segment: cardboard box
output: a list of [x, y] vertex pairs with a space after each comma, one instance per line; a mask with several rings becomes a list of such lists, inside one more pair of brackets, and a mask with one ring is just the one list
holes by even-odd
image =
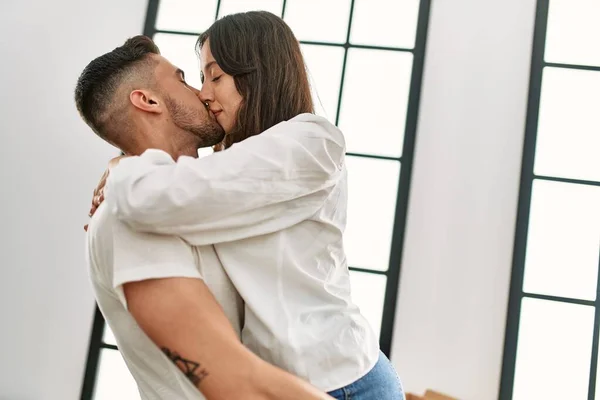
[[420, 396], [413, 394], [408, 393], [406, 396], [406, 400], [459, 400], [441, 393], [430, 390], [427, 390], [424, 396]]

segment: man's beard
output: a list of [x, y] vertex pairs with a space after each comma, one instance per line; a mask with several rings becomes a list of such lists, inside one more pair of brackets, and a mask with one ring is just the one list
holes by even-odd
[[213, 146], [221, 142], [225, 135], [223, 128], [215, 121], [211, 119], [208, 115], [202, 115], [202, 110], [193, 108], [185, 105], [168, 95], [165, 98], [165, 103], [173, 122], [177, 127], [194, 135], [200, 140], [199, 148]]

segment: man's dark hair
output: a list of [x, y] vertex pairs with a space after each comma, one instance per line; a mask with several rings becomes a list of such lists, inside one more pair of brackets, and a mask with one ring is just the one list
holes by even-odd
[[129, 39], [121, 46], [95, 59], [86, 66], [78, 80], [75, 91], [75, 100], [77, 108], [82, 118], [100, 137], [113, 143], [117, 133], [117, 129], [122, 130], [127, 124], [127, 98], [121, 99], [114, 97], [124, 89], [136, 89], [128, 85], [123, 89], [123, 83], [152, 85], [152, 75], [155, 62], [148, 55], [161, 53], [152, 39], [141, 35]]

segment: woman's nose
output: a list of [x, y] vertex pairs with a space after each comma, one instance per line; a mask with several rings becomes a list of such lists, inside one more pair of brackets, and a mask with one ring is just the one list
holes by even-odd
[[214, 100], [212, 92], [208, 87], [206, 84], [204, 84], [198, 94], [198, 96], [201, 101], [206, 103], [211, 102]]

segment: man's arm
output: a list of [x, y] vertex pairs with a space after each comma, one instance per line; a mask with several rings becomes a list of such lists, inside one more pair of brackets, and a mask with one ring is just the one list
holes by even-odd
[[110, 173], [106, 186], [106, 201], [118, 218], [139, 231], [181, 236], [194, 245], [213, 244], [256, 236], [284, 229], [308, 218], [317, 212], [343, 174], [345, 147], [343, 136], [335, 127], [314, 116], [300, 122], [288, 122], [270, 132], [252, 137], [226, 150], [201, 159], [182, 157], [176, 163], [164, 152], [149, 150], [140, 157], [131, 157], [123, 160]]
[[278, 399], [282, 400], [331, 399], [327, 395], [319, 391], [300, 379], [265, 362], [252, 353], [242, 345], [218, 304], [202, 280], [191, 278], [167, 278], [128, 283], [124, 285], [124, 291], [129, 310], [139, 325], [149, 337], [182, 371], [186, 376], [209, 400], [230, 399]]
[[[116, 295], [147, 335], [184, 373], [205, 395], [209, 400], [232, 399], [300, 399], [302, 395], [309, 399], [323, 398], [319, 392], [298, 379], [260, 360], [240, 343], [239, 337], [205, 283], [197, 265], [196, 254], [190, 246], [179, 237], [136, 232], [104, 211], [100, 210], [91, 225], [88, 240], [88, 255], [95, 260], [103, 260], [93, 264], [101, 265], [107, 287], [115, 291]], [[112, 254], [112, 264], [98, 256]], [[281, 390], [293, 388], [292, 393], [282, 394]]]

